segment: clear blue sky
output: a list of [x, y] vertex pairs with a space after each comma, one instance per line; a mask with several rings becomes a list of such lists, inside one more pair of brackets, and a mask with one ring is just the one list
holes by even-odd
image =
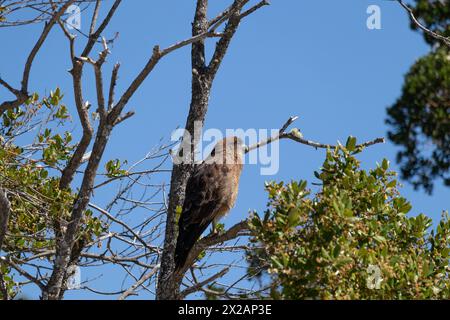
[[[277, 128], [291, 115], [301, 116], [296, 125], [300, 128], [306, 138], [326, 143], [344, 141], [351, 134], [364, 141], [386, 135], [385, 110], [399, 96], [404, 76], [411, 64], [429, 50], [420, 34], [410, 31], [407, 15], [395, 2], [376, 0], [324, 0], [320, 1], [272, 0], [271, 6], [262, 9], [244, 21], [235, 37], [215, 82], [205, 128]], [[127, 106], [136, 111], [136, 116], [115, 130], [104, 159], [115, 158], [138, 160], [162, 138], [168, 138], [175, 127], [184, 125], [190, 99], [190, 48], [185, 48], [165, 57]], [[159, 44], [164, 47], [189, 37], [195, 1], [178, 0], [150, 1], [124, 1], [106, 32], [108, 38], [118, 31], [121, 35], [115, 42], [106, 70], [110, 70], [115, 61], [122, 64], [117, 92], [121, 92], [130, 82], [147, 60], [154, 45]], [[281, 145], [280, 173], [272, 177], [260, 176], [258, 166], [246, 166], [241, 181], [240, 192], [236, 206], [224, 221], [229, 226], [245, 218], [250, 210], [263, 211], [267, 200], [263, 185], [266, 180], [314, 180], [313, 172], [321, 166], [325, 152], [284, 140]], [[33, 67], [30, 89], [43, 93], [60, 86], [65, 94], [70, 111], [75, 115], [69, 73], [68, 46], [61, 32], [56, 28], [39, 54]], [[42, 26], [29, 26], [16, 29], [0, 29], [1, 56], [0, 75], [11, 83], [18, 84], [24, 61]], [[401, 193], [413, 203], [412, 214], [425, 213], [437, 221], [443, 209], [449, 210], [450, 192], [438, 182], [432, 196], [425, 195], [422, 191], [416, 192], [406, 183]], [[396, 170], [395, 156], [398, 149], [389, 143], [368, 148], [360, 157], [365, 168], [372, 168], [385, 157], [391, 160]], [[371, 4], [380, 5], [382, 12], [382, 30], [368, 30], [366, 26], [367, 8]], [[120, 274], [112, 271], [93, 283], [96, 289], [106, 289]], [[87, 68], [84, 84], [87, 100], [95, 101], [91, 68]], [[211, 0], [211, 17], [231, 2], [223, 0]], [[87, 292], [69, 292], [66, 298], [92, 298], [97, 297]], [[97, 196], [96, 203], [104, 204], [108, 199], [106, 194]], [[83, 16], [82, 29], [87, 33], [89, 16]], [[4, 89], [0, 94], [1, 101], [8, 96]], [[80, 127], [75, 119], [73, 127]]]

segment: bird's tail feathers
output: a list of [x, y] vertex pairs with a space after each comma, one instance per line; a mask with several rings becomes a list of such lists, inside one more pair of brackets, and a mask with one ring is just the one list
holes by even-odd
[[175, 253], [175, 269], [180, 270], [184, 265], [192, 248], [196, 242], [207, 228], [209, 224], [202, 223], [196, 225], [192, 224], [183, 229], [180, 229], [177, 241]]

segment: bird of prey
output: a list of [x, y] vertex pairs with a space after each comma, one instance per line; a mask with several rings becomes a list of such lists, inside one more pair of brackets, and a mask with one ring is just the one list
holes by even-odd
[[241, 139], [233, 136], [224, 139], [218, 142], [207, 159], [195, 167], [194, 171], [187, 183], [185, 198], [178, 224], [179, 230], [175, 253], [175, 259], [176, 271], [183, 268], [189, 255], [190, 251], [196, 242], [211, 223], [215, 224], [221, 218], [229, 212], [234, 205], [237, 197], [239, 181], [243, 165], [243, 158], [245, 147]]

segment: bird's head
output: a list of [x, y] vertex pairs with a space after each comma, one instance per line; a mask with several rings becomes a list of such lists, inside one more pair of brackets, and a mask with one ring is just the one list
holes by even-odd
[[228, 164], [243, 164], [243, 157], [245, 150], [245, 145], [241, 139], [235, 136], [231, 136], [225, 138], [221, 140], [216, 144], [208, 158], [204, 161], [207, 163]]

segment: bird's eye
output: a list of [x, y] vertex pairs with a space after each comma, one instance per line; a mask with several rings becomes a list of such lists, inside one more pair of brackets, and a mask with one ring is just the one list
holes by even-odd
[[214, 157], [216, 153], [216, 148], [214, 148], [211, 152], [211, 156]]

